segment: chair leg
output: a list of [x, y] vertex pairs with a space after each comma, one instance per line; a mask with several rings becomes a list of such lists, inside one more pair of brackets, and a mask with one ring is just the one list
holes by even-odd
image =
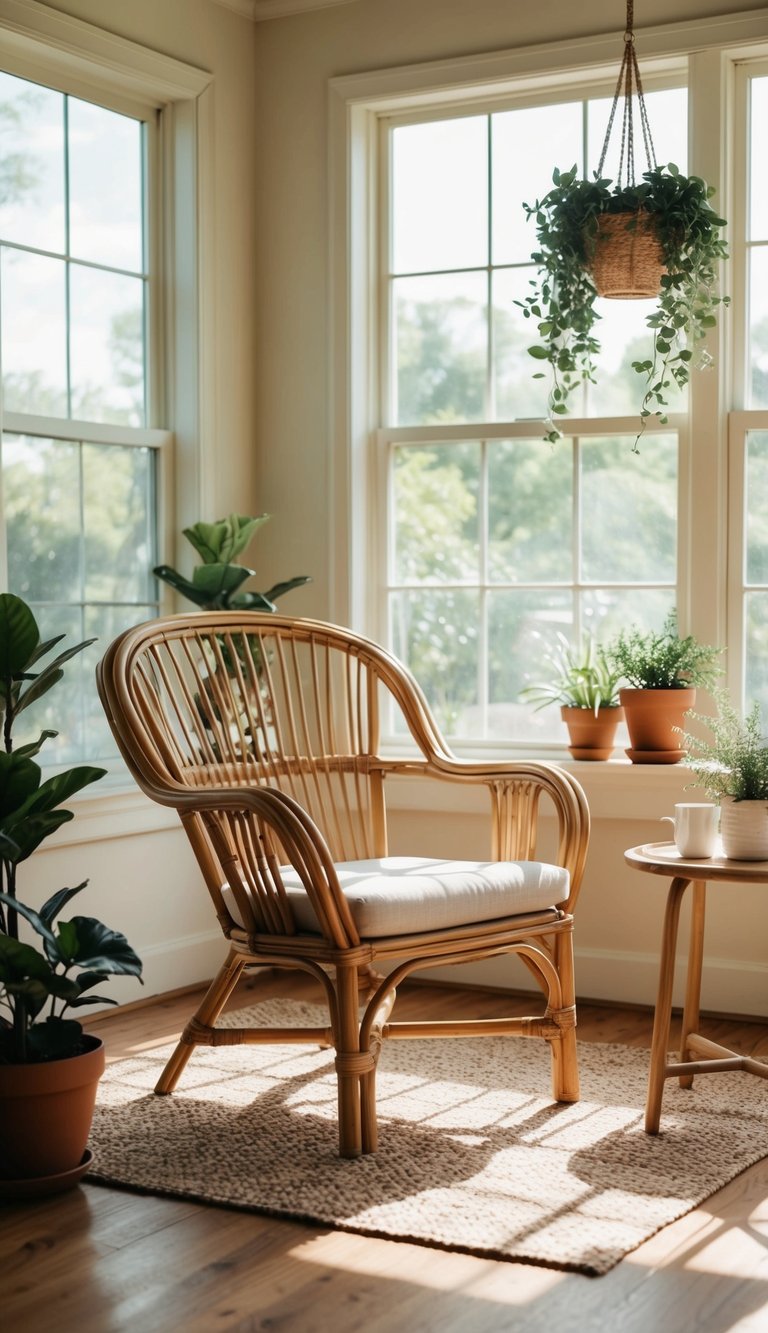
[[554, 942], [554, 960], [561, 986], [562, 1026], [560, 1036], [550, 1041], [551, 1059], [552, 1093], [554, 1100], [562, 1102], [578, 1102], [580, 1095], [576, 1038], [575, 987], [572, 931], [557, 937]]
[[336, 966], [336, 987], [338, 1011], [338, 1030], [335, 1034], [336, 1042], [336, 1064], [338, 1095], [339, 1155], [345, 1158], [357, 1158], [362, 1152], [360, 1093], [361, 1075], [370, 1071], [372, 1057], [367, 1053], [361, 1053], [359, 1046], [359, 1021], [358, 1012], [359, 1000], [357, 968]]
[[173, 1092], [195, 1046], [199, 1044], [205, 1044], [205, 1034], [211, 1030], [235, 987], [246, 964], [246, 960], [237, 952], [231, 951], [226, 961], [215, 977], [196, 1012], [187, 1024], [177, 1045], [166, 1065], [155, 1087], [155, 1094], [165, 1095]]

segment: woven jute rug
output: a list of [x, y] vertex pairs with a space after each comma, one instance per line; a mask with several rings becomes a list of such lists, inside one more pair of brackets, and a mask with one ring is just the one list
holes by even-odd
[[[582, 1101], [562, 1106], [549, 1100], [549, 1050], [544, 1042], [516, 1038], [385, 1042], [378, 1074], [380, 1145], [377, 1154], [348, 1162], [337, 1157], [334, 1053], [290, 1045], [197, 1048], [174, 1095], [156, 1098], [151, 1091], [172, 1047], [167, 1045], [109, 1065], [102, 1081], [90, 1143], [95, 1158], [87, 1180], [242, 1209], [359, 1233], [597, 1275], [768, 1153], [768, 1098], [765, 1082], [739, 1073], [699, 1077], [690, 1091], [667, 1081], [659, 1137], [647, 1137], [642, 1128], [649, 1053], [615, 1044], [579, 1043]], [[326, 1022], [324, 1011], [307, 1003], [273, 1000], [230, 1016], [230, 1022], [301, 1026]]]

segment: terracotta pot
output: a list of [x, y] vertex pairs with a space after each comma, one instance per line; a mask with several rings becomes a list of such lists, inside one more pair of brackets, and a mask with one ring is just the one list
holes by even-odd
[[631, 747], [625, 751], [633, 763], [678, 763], [683, 757], [684, 751], [680, 746], [680, 737], [674, 728], [684, 728], [685, 713], [694, 706], [696, 695], [695, 688], [665, 689], [640, 689], [626, 688], [620, 690], [620, 700], [624, 709]]
[[720, 832], [724, 856], [731, 860], [768, 861], [768, 800], [752, 800], [736, 801], [731, 797], [721, 797]]
[[[87, 1035], [83, 1039], [86, 1048], [83, 1053], [65, 1059], [21, 1065], [0, 1065], [0, 1194], [4, 1193], [4, 1185], [45, 1178], [58, 1182], [62, 1176], [74, 1176], [70, 1183], [75, 1184], [84, 1161], [99, 1080], [105, 1067], [104, 1043], [98, 1038]], [[61, 1183], [55, 1183], [53, 1189], [62, 1189]]]
[[569, 751], [576, 760], [608, 760], [613, 752], [615, 732], [624, 715], [622, 707], [601, 707], [596, 714], [589, 709], [575, 707], [561, 706], [561, 716], [568, 729], [570, 742]]

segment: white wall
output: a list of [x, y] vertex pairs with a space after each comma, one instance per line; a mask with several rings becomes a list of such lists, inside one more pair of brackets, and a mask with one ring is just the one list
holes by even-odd
[[[216, 440], [215, 478], [209, 517], [232, 508], [270, 511], [275, 517], [259, 536], [259, 568], [266, 581], [306, 572], [316, 581], [289, 596], [291, 610], [325, 616], [330, 606], [328, 504], [330, 478], [328, 309], [327, 84], [336, 75], [616, 30], [618, 55], [623, 9], [615, 0], [542, 0], [535, 6], [484, 0], [363, 0], [255, 25], [213, 0], [60, 0], [53, 7], [213, 71], [215, 104]], [[146, 961], [149, 993], [198, 980], [215, 966], [224, 949], [182, 835], [166, 829], [164, 816], [133, 801], [122, 813], [124, 836], [113, 838], [98, 802], [85, 805], [65, 844], [35, 857], [22, 896], [34, 896], [91, 876], [85, 908], [124, 931]], [[654, 995], [665, 881], [626, 870], [623, 849], [664, 836], [657, 821], [683, 795], [684, 775], [679, 769], [635, 771], [618, 787], [606, 765], [580, 765], [596, 823], [577, 926], [578, 988], [580, 995], [651, 1003]], [[712, 1009], [768, 1014], [768, 892], [722, 884], [712, 890], [703, 1003]], [[415, 810], [407, 800], [393, 814], [392, 851], [429, 849], [468, 854], [485, 846], [479, 810]], [[640, 17], [645, 26], [761, 7], [724, 0], [645, 0]], [[500, 966], [487, 964], [480, 979], [495, 983], [509, 979]], [[137, 998], [138, 989], [128, 983], [118, 991], [125, 1000]], [[89, 841], [73, 845], [78, 823]], [[510, 984], [526, 985], [526, 978], [514, 973]]]

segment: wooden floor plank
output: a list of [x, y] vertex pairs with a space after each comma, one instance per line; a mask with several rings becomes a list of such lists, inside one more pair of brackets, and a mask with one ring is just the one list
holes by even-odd
[[[53, 1199], [0, 1205], [0, 1306], [2, 1326], [31, 1333], [120, 1333], [127, 1329], [150, 1333], [244, 1333], [248, 1330], [277, 1329], [298, 1333], [421, 1333], [553, 1333], [695, 1333], [764, 1333], [768, 1328], [768, 1162], [750, 1168], [694, 1212], [659, 1233], [603, 1278], [593, 1279], [521, 1264], [501, 1263], [409, 1244], [318, 1229], [234, 1211], [86, 1184]], [[182, 993], [92, 1019], [88, 1026], [105, 1037], [109, 1060], [174, 1039], [196, 1002], [195, 994]], [[496, 992], [414, 985], [402, 988], [399, 1016], [444, 1017], [458, 1006], [466, 1017], [529, 1012], [529, 999]], [[580, 1003], [579, 1039], [649, 1046], [653, 1016], [645, 1009]], [[765, 1023], [718, 1017], [702, 1020], [703, 1033], [747, 1054], [768, 1055], [768, 1031]], [[320, 998], [312, 979], [265, 973], [246, 979], [232, 1000], [233, 1008], [299, 990], [304, 999]]]

